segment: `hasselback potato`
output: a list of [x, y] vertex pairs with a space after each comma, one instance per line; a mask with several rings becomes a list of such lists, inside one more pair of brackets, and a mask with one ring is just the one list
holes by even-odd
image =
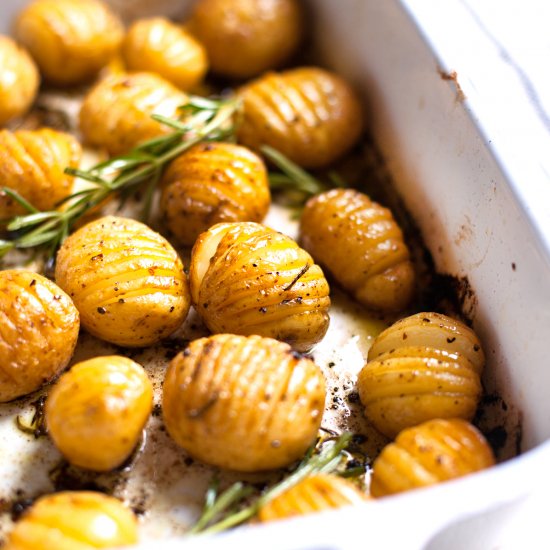
[[398, 311], [407, 306], [413, 296], [415, 280], [415, 275], [408, 248], [403, 239], [403, 235], [390, 210], [370, 200], [367, 195], [351, 189], [335, 189], [316, 196], [309, 200], [304, 209], [300, 224], [300, 242], [316, 261], [330, 272], [337, 281], [361, 303], [368, 308], [385, 312]]
[[375, 340], [368, 354], [368, 361], [359, 375], [357, 385], [360, 397], [365, 409], [365, 414], [378, 430], [391, 437], [406, 428], [434, 418], [451, 418], [458, 417], [469, 420], [473, 417], [482, 391], [480, 376], [485, 360], [481, 345], [475, 333], [460, 321], [435, 313], [419, 313], [399, 321], [381, 333]]
[[102, 356], [76, 364], [58, 380], [48, 395], [45, 408], [48, 431], [58, 449], [71, 464], [94, 471], [109, 471], [121, 465], [130, 455], [140, 440], [143, 428], [150, 415], [153, 403], [153, 387], [147, 375], [141, 366], [128, 358], [117, 356]]
[[95, 77], [101, 68], [107, 64], [119, 48], [123, 35], [123, 27], [121, 22], [105, 3], [98, 0], [35, 0], [22, 10], [15, 22], [14, 29], [16, 37], [29, 51], [35, 60], [45, 78], [56, 85], [71, 85], [83, 83]]
[[109, 342], [123, 346], [139, 347], [153, 344], [168, 336], [180, 326], [186, 317], [190, 304], [187, 278], [183, 271], [182, 262], [168, 241], [145, 225], [134, 220], [109, 216], [94, 221], [79, 229], [66, 240], [58, 252], [55, 273], [56, 281], [73, 299], [81, 314], [82, 324], [90, 333]]
[[359, 101], [351, 87], [341, 77], [322, 69], [311, 67], [303, 67], [280, 73], [268, 73], [240, 88], [239, 95], [243, 101], [243, 120], [237, 132], [239, 142], [255, 150], [262, 145], [272, 146], [296, 163], [304, 167], [317, 168], [329, 165], [350, 149], [360, 136], [363, 126], [363, 116]]
[[426, 486], [466, 475], [493, 466], [495, 461], [492, 451], [482, 434], [472, 425], [461, 419], [435, 419], [405, 430], [399, 434], [395, 441], [385, 447], [373, 464], [373, 473], [371, 481], [371, 494], [375, 497], [379, 497]]
[[135, 515], [117, 499], [97, 492], [80, 491], [76, 492], [62, 492], [41, 497], [28, 509], [9, 535], [4, 550], [89, 550], [132, 545], [138, 542], [137, 523]]
[[329, 287], [320, 267], [316, 265], [310, 255], [288, 237], [262, 225], [250, 222], [217, 224], [201, 235], [193, 247], [190, 270], [191, 295], [196, 309], [210, 330], [215, 333], [257, 334], [286, 341], [299, 351], [307, 350], [322, 339], [328, 328], [329, 320], [328, 311], [330, 306]]
[[169, 166], [163, 178], [163, 190], [161, 200], [162, 217], [171, 235], [186, 246], [192, 246], [199, 234], [205, 231], [215, 224], [221, 222], [251, 221], [260, 222], [266, 214], [270, 204], [270, 195], [266, 169], [260, 158], [246, 148], [229, 143], [210, 142], [199, 144], [173, 161]]
[[193, 456], [205, 462], [224, 468], [247, 472], [283, 467], [300, 458], [314, 441], [321, 422], [325, 399], [325, 383], [321, 370], [312, 360], [296, 354], [288, 345], [268, 338], [220, 334], [194, 341], [170, 363], [163, 386], [163, 412], [165, 424], [171, 437]]
[[[16, 191], [39, 210], [45, 211], [54, 209], [59, 201], [71, 193], [73, 185], [73, 177], [63, 173], [66, 167], [78, 167], [82, 152], [78, 141], [69, 134], [46, 128], [32, 131], [21, 130], [14, 132], [7, 130], [0, 130], [0, 177], [2, 184]], [[25, 209], [5, 193], [0, 192], [0, 219], [8, 219], [18, 214], [26, 213]]]
[[37, 93], [40, 80], [38, 70], [34, 62], [26, 50], [20, 47], [9, 37], [0, 35], [0, 125], [4, 125], [12, 119], [26, 113], [33, 103]]
[[0, 270], [0, 402], [5, 402], [34, 391], [60, 373], [67, 365], [71, 358], [77, 341], [79, 330], [79, 314], [72, 301], [56, 284], [42, 276], [27, 270]]

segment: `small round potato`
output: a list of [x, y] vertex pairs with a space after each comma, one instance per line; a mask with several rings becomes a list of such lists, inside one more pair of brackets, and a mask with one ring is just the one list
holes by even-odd
[[363, 116], [360, 103], [351, 87], [339, 76], [319, 68], [308, 67], [290, 70], [282, 73], [269, 73], [241, 88], [239, 94], [243, 101], [243, 119], [237, 133], [240, 143], [257, 150], [262, 144], [272, 146], [297, 164], [309, 168], [319, 168], [329, 165], [349, 150], [360, 136], [363, 126]]
[[168, 230], [183, 245], [192, 246], [200, 234], [218, 222], [229, 222], [246, 221], [261, 222], [266, 214], [270, 204], [270, 194], [266, 169], [261, 159], [246, 148], [229, 143], [218, 143], [208, 142], [199, 144], [173, 161], [166, 171], [163, 180], [164, 185], [161, 200], [161, 211]]
[[12, 119], [25, 114], [31, 106], [36, 96], [40, 82], [38, 69], [26, 50], [20, 47], [9, 37], [0, 35], [0, 125], [4, 125]]
[[349, 505], [357, 504], [367, 501], [367, 496], [360, 492], [354, 484], [336, 475], [319, 473], [306, 478], [281, 494], [265, 505], [260, 508], [258, 515], [259, 520], [263, 522], [282, 519], [319, 512], [325, 510], [339, 508]]
[[220, 334], [194, 341], [170, 363], [163, 386], [163, 407], [164, 421], [171, 437], [194, 457], [207, 463], [228, 469], [249, 472], [278, 468], [288, 465], [301, 457], [315, 440], [321, 422], [325, 399], [325, 382], [321, 370], [312, 360], [296, 354], [287, 344], [258, 336], [247, 337], [225, 334]]
[[189, 25], [191, 31], [205, 44], [213, 71], [224, 76], [238, 78], [248, 78], [256, 76], [270, 69], [278, 68], [293, 54], [301, 40], [302, 34], [302, 16], [298, 0], [199, 0], [195, 5]]
[[328, 284], [320, 267], [316, 265], [310, 255], [296, 244], [291, 238], [259, 224], [250, 222], [217, 224], [199, 237], [192, 251], [190, 271], [191, 294], [196, 310], [213, 333], [259, 334], [287, 342], [300, 351], [308, 350], [322, 339], [328, 329], [330, 301]]
[[123, 27], [121, 22], [105, 3], [98, 0], [33, 0], [17, 17], [14, 28], [16, 37], [28, 50], [37, 63], [42, 74], [51, 83], [62, 86], [80, 84], [91, 80], [107, 64], [118, 49], [123, 37]]
[[92, 334], [107, 341], [121, 346], [136, 347], [151, 345], [170, 335], [182, 324], [187, 315], [190, 305], [188, 283], [181, 260], [168, 241], [145, 225], [134, 220], [109, 216], [91, 222], [78, 230], [65, 240], [58, 253], [55, 273], [56, 281], [73, 299], [82, 319], [82, 325]]
[[100, 548], [110, 548], [136, 544], [138, 540], [137, 521], [133, 513], [117, 499], [97, 492], [79, 491], [77, 492], [61, 492], [41, 497], [27, 510], [9, 535], [4, 550], [89, 550]]
[[79, 314], [72, 301], [56, 284], [42, 276], [27, 270], [0, 270], [0, 402], [6, 402], [34, 391], [57, 375], [65, 368], [72, 357], [79, 333]]
[[[80, 145], [72, 135], [46, 128], [38, 130], [30, 131], [21, 130], [14, 132], [7, 130], [0, 130], [0, 180], [3, 185], [16, 191], [40, 211], [53, 210], [59, 201], [71, 193], [74, 179], [63, 172], [66, 167], [78, 167], [82, 153]], [[0, 219], [7, 219], [25, 212], [24, 208], [6, 194], [0, 191]]]
[[399, 321], [381, 333], [375, 340], [368, 354], [368, 361], [359, 374], [357, 385], [366, 416], [378, 430], [389, 437], [393, 437], [402, 430], [433, 418], [462, 418], [468, 420], [473, 419], [482, 390], [480, 377], [485, 361], [480, 342], [474, 332], [461, 322], [438, 313], [420, 313]]
[[151, 115], [155, 114], [177, 118], [179, 107], [187, 103], [187, 95], [159, 76], [151, 73], [142, 72], [140, 73], [118, 73], [109, 75], [92, 88], [85, 97], [80, 113], [80, 129], [85, 139], [90, 145], [105, 148], [112, 156], [125, 153], [141, 142], [161, 135], [171, 131], [168, 127], [152, 119]]
[[482, 434], [471, 424], [461, 419], [435, 419], [408, 429], [400, 433], [395, 441], [385, 447], [373, 464], [373, 473], [371, 481], [371, 493], [375, 498], [427, 486], [469, 474], [493, 466], [495, 461], [492, 451]]
[[75, 364], [69, 371], [62, 375], [48, 395], [45, 411], [48, 431], [58, 449], [71, 464], [94, 471], [109, 471], [121, 465], [130, 455], [139, 441], [143, 428], [151, 413], [153, 402], [153, 387], [147, 375], [141, 366], [128, 358], [117, 356], [103, 356]]
[[309, 200], [302, 215], [300, 226], [301, 245], [331, 274], [337, 282], [367, 308], [384, 312], [399, 311], [408, 305], [414, 293], [415, 275], [408, 248], [404, 242], [402, 232], [393, 218], [391, 211], [370, 200], [368, 196], [351, 189], [335, 189], [316, 196]]
[[182, 90], [189, 90], [201, 83], [208, 69], [208, 62], [205, 49], [196, 39], [180, 26], [174, 24], [164, 18], [155, 18], [138, 20], [129, 28], [122, 45], [122, 56], [128, 71], [147, 71], [158, 74]]

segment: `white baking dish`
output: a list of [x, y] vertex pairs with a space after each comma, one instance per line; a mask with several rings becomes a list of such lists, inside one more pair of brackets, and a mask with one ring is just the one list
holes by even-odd
[[[428, 489], [341, 511], [260, 527], [249, 527], [211, 539], [186, 539], [186, 548], [231, 546], [274, 548], [351, 548], [360, 545], [381, 548], [491, 548], [528, 495], [549, 486], [547, 465], [550, 461], [550, 400], [546, 397], [550, 384], [550, 371], [545, 364], [546, 343], [550, 340], [550, 225], [541, 204], [550, 205], [550, 190], [538, 185], [545, 178], [544, 169], [531, 166], [523, 178], [517, 155], [507, 157], [511, 142], [491, 133], [498, 105], [485, 112], [488, 102], [483, 88], [476, 88], [477, 80], [459, 72], [456, 81], [452, 74], [461, 58], [454, 47], [457, 30], [442, 30], [452, 19], [467, 34], [469, 59], [489, 63], [497, 77], [508, 76], [496, 51], [473, 25], [463, 4], [448, 0], [444, 8], [427, 1], [400, 0], [310, 0], [315, 39], [326, 63], [351, 79], [364, 94], [373, 131], [407, 207], [416, 220], [441, 272], [468, 278], [476, 298], [466, 304], [488, 352], [486, 388], [498, 390], [523, 418], [522, 455], [485, 472]], [[0, 23], [6, 29], [13, 13], [25, 3], [17, 0], [2, 0]], [[185, 9], [185, 2], [163, 2], [170, 8]], [[181, 541], [162, 542], [162, 548], [180, 547]], [[477, 67], [464, 62], [464, 72], [472, 68], [475, 77]], [[135, 13], [137, 3], [126, 2]]]

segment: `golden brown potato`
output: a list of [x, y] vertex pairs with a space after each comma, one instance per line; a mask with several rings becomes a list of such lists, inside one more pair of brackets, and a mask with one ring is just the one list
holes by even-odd
[[79, 491], [77, 492], [62, 492], [42, 497], [27, 510], [8, 537], [4, 550], [91, 550], [99, 548], [109, 548], [136, 544], [138, 541], [137, 522], [134, 514], [117, 499], [97, 492]]
[[244, 86], [238, 93], [243, 101], [243, 119], [237, 133], [239, 142], [253, 149], [257, 149], [262, 145], [272, 146], [296, 163], [304, 167], [317, 168], [329, 165], [349, 150], [360, 136], [363, 126], [362, 110], [359, 101], [351, 87], [339, 76], [319, 68], [307, 67], [290, 70], [282, 73], [269, 73]]
[[76, 364], [60, 378], [48, 395], [45, 411], [48, 431], [58, 449], [71, 464], [94, 471], [109, 471], [121, 465], [130, 455], [140, 440], [143, 428], [151, 413], [153, 402], [153, 387], [147, 375], [141, 366], [128, 358], [117, 356], [102, 356]]
[[419, 313], [399, 321], [381, 333], [375, 340], [368, 354], [368, 361], [359, 375], [357, 385], [360, 397], [365, 409], [365, 414], [377, 429], [392, 438], [403, 429], [434, 418], [461, 418], [469, 420], [473, 417], [482, 391], [480, 376], [485, 361], [480, 342], [474, 332], [461, 322], [438, 313]]
[[47, 80], [57, 85], [71, 85], [83, 83], [95, 77], [101, 68], [107, 64], [118, 49], [123, 37], [123, 27], [121, 22], [105, 3], [98, 0], [35, 0], [24, 8], [16, 19], [14, 29], [16, 37], [28, 50], [38, 65], [41, 72]]
[[134, 220], [110, 216], [93, 221], [79, 229], [66, 240], [58, 252], [55, 273], [56, 281], [73, 299], [82, 319], [82, 325], [93, 335], [118, 345], [132, 347], [139, 347], [153, 344], [170, 335], [183, 323], [190, 305], [188, 283], [181, 260], [168, 241], [145, 225]]
[[183, 90], [189, 90], [201, 83], [208, 69], [208, 62], [205, 49], [201, 43], [180, 26], [174, 24], [164, 18], [155, 18], [138, 20], [129, 28], [122, 45], [122, 56], [128, 71], [147, 71], [156, 73]]
[[84, 100], [80, 113], [80, 129], [86, 141], [91, 145], [105, 148], [112, 155], [122, 154], [142, 142], [171, 131], [168, 127], [152, 119], [150, 115], [155, 114], [177, 118], [179, 107], [187, 103], [187, 96], [171, 84], [155, 74], [144, 72], [140, 73], [118, 73], [107, 76], [89, 91]]
[[270, 203], [270, 193], [266, 170], [262, 160], [246, 148], [228, 143], [218, 143], [208, 142], [199, 144], [173, 161], [167, 170], [163, 178], [164, 185], [161, 200], [161, 212], [168, 231], [183, 245], [192, 246], [200, 234], [216, 223], [223, 222], [251, 221], [260, 222], [267, 213]]
[[164, 421], [169, 433], [175, 441], [193, 456], [207, 463], [233, 470], [249, 472], [283, 467], [300, 458], [314, 441], [320, 426], [325, 400], [325, 382], [320, 368], [311, 360], [297, 354], [286, 344], [258, 336], [247, 337], [225, 334], [221, 334], [194, 341], [170, 363], [163, 386], [163, 409]]
[[[0, 179], [3, 185], [16, 191], [36, 208], [43, 211], [54, 209], [57, 202], [71, 193], [74, 179], [63, 172], [66, 167], [78, 167], [82, 153], [80, 145], [74, 137], [66, 133], [45, 128], [33, 131], [18, 131], [0, 130]], [[24, 208], [6, 194], [0, 191], [0, 219], [6, 219], [25, 212]]]
[[34, 391], [60, 373], [67, 365], [72, 356], [77, 341], [79, 330], [79, 314], [72, 301], [56, 284], [42, 276], [27, 270], [0, 270], [0, 402], [5, 402]]
[[391, 211], [370, 200], [368, 196], [351, 189], [335, 189], [316, 196], [309, 200], [304, 210], [300, 224], [300, 235], [301, 243], [323, 267], [332, 274], [335, 280], [361, 303], [371, 309], [384, 312], [399, 311], [408, 305], [414, 293], [415, 275], [408, 248], [404, 242], [402, 232], [393, 218]]
[[395, 441], [385, 447], [374, 463], [371, 484], [371, 493], [375, 498], [430, 485], [466, 475], [493, 466], [495, 461], [492, 451], [482, 434], [472, 425], [461, 419], [435, 419], [405, 430], [399, 434]]
[[302, 16], [299, 4], [296, 0], [200, 0], [195, 4], [189, 25], [190, 29], [205, 45], [209, 57], [212, 70], [220, 75], [238, 78], [250, 78], [270, 69], [278, 68], [294, 53], [302, 37]]
[[199, 237], [192, 251], [190, 274], [191, 294], [196, 310], [213, 333], [259, 334], [287, 342], [300, 351], [308, 350], [322, 339], [328, 328], [329, 320], [328, 311], [330, 306], [329, 287], [320, 267], [316, 265], [310, 255], [288, 237], [262, 225], [250, 222], [217, 224]]
[[20, 47], [9, 37], [0, 35], [0, 125], [4, 125], [12, 119], [26, 113], [34, 102], [40, 82], [38, 69], [26, 50]]
[[361, 503], [367, 500], [367, 496], [360, 492], [354, 484], [336, 475], [318, 473], [304, 479], [297, 484], [276, 497], [269, 503], [261, 507], [258, 514], [259, 520], [263, 522], [282, 519], [290, 517], [304, 515], [330, 509]]

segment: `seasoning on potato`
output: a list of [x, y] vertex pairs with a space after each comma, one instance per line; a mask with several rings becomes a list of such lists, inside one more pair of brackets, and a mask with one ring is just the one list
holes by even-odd
[[0, 126], [15, 118], [24, 115], [30, 108], [36, 97], [40, 81], [38, 69], [27, 51], [19, 46], [9, 37], [0, 35]]
[[302, 167], [311, 168], [325, 167], [339, 158], [355, 144], [363, 130], [363, 113], [358, 97], [347, 82], [335, 74], [316, 67], [303, 67], [280, 73], [270, 72], [242, 87], [238, 92], [243, 101], [243, 120], [237, 132], [239, 142], [248, 147], [257, 150], [263, 145], [271, 146]]
[[112, 216], [107, 216], [94, 221], [79, 229], [66, 240], [58, 252], [55, 273], [56, 281], [73, 299], [80, 313], [83, 327], [96, 337], [121, 346], [136, 347], [151, 345], [170, 335], [182, 324], [187, 315], [190, 304], [188, 284], [181, 260], [168, 241], [145, 225], [134, 220]]
[[[3, 185], [14, 190], [40, 211], [54, 210], [58, 202], [70, 194], [73, 186], [73, 178], [63, 172], [66, 167], [76, 168], [79, 164], [82, 152], [79, 142], [69, 134], [46, 128], [32, 131], [21, 130], [14, 132], [7, 130], [0, 130], [0, 179]], [[26, 213], [25, 209], [10, 196], [0, 190], [0, 219], [8, 219], [19, 214]]]
[[307, 351], [323, 338], [328, 328], [330, 301], [328, 284], [321, 269], [306, 251], [300, 248], [294, 240], [265, 226], [251, 222], [217, 224], [201, 235], [193, 247], [190, 268], [190, 282], [192, 299], [196, 309], [209, 329], [214, 333], [258, 334], [287, 342], [296, 350]]
[[0, 270], [0, 402], [6, 402], [34, 391], [55, 377], [65, 368], [72, 357], [79, 333], [79, 314], [72, 301], [56, 284], [42, 276], [27, 270]]
[[267, 213], [270, 203], [270, 194], [266, 169], [261, 159], [246, 148], [229, 143], [215, 142], [207, 142], [196, 146], [173, 161], [163, 176], [163, 189], [160, 206], [163, 219], [171, 235], [184, 245], [192, 246], [200, 234], [218, 222], [229, 222], [246, 221], [260, 222]]
[[67, 491], [41, 497], [27, 510], [9, 535], [4, 550], [91, 550], [99, 548], [111, 548], [136, 544], [138, 540], [137, 521], [133, 513], [117, 499], [98, 492], [84, 491], [71, 492]]
[[295, 353], [288, 345], [268, 338], [219, 334], [193, 341], [186, 350], [175, 357], [168, 368], [163, 387], [163, 412], [165, 425], [172, 438], [191, 455], [203, 461], [223, 468], [246, 472], [280, 468], [300, 459], [315, 439], [321, 422], [325, 399], [325, 382], [320, 368], [310, 359]]
[[153, 387], [147, 375], [141, 366], [128, 358], [117, 356], [102, 356], [76, 364], [58, 380], [48, 395], [45, 411], [48, 431], [58, 449], [71, 464], [94, 471], [109, 471], [121, 465], [130, 455], [140, 440], [143, 428], [151, 413], [153, 402]]
[[385, 447], [373, 464], [373, 473], [371, 481], [371, 493], [375, 498], [427, 486], [469, 474], [490, 467], [496, 463], [491, 449], [484, 437], [474, 426], [462, 419], [435, 419], [405, 430], [399, 434], [395, 441]]
[[365, 408], [365, 415], [379, 431], [392, 438], [403, 429], [434, 418], [460, 418], [471, 420], [475, 413], [482, 391], [480, 377], [485, 360], [481, 344], [475, 333], [462, 322], [437, 313], [419, 313], [399, 321], [381, 333], [375, 340], [368, 354], [368, 361], [359, 374], [357, 384], [361, 401]]
[[301, 9], [298, 0], [200, 0], [195, 4], [189, 24], [190, 30], [203, 42], [206, 47], [212, 70], [220, 75], [236, 78], [249, 78], [259, 75], [267, 70], [280, 67], [293, 54], [300, 42], [303, 34]]

